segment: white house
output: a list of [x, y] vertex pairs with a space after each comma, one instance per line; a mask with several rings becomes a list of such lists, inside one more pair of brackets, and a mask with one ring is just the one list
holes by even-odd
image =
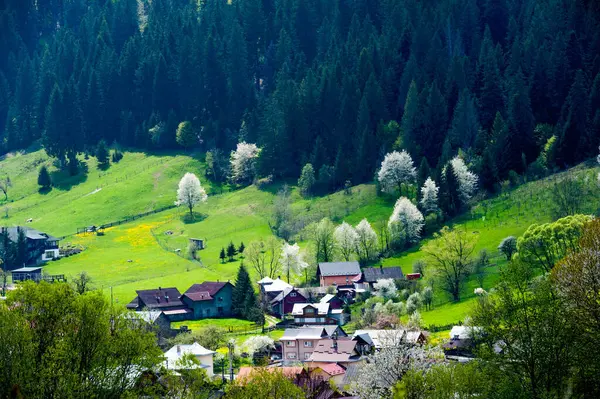
[[[170, 370], [191, 369], [201, 368], [204, 369], [209, 377], [213, 377], [213, 357], [216, 352], [209, 350], [197, 343], [189, 345], [178, 345], [174, 346], [165, 353], [165, 367]], [[198, 360], [199, 364], [195, 365], [186, 364], [182, 360], [185, 356], [190, 354], [192, 355]]]

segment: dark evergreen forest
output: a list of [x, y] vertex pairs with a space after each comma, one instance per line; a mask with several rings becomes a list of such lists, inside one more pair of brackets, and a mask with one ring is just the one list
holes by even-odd
[[535, 174], [546, 168], [567, 167], [595, 154], [600, 143], [600, 5], [592, 0], [95, 0], [5, 0], [0, 3], [0, 128], [2, 152], [23, 148], [40, 139], [49, 154], [66, 161], [95, 147], [100, 140], [143, 149], [177, 148], [176, 132], [179, 122], [189, 121], [200, 139], [193, 145], [202, 150], [216, 149], [227, 155], [239, 141], [254, 142], [261, 148], [260, 174], [297, 178], [304, 163], [311, 162], [317, 174], [330, 174], [333, 186], [370, 181], [385, 153], [398, 148], [407, 149], [418, 164], [424, 159], [433, 169], [444, 164], [460, 150], [478, 173], [487, 189], [513, 172]]

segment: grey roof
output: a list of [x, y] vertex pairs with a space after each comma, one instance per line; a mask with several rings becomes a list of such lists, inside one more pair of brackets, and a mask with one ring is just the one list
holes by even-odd
[[327, 336], [331, 337], [335, 331], [337, 331], [339, 337], [343, 337], [348, 335], [342, 328], [341, 326], [335, 325], [311, 325], [311, 327], [316, 328], [322, 328], [326, 331], [327, 335]]
[[329, 312], [329, 303], [295, 303], [292, 311], [292, 315], [297, 316], [302, 316], [304, 313], [304, 308], [309, 306], [313, 308], [317, 311], [314, 315], [327, 315]]
[[43, 240], [58, 241], [59, 239], [35, 229], [27, 227], [7, 227], [6, 230], [8, 234], [11, 241], [16, 242], [18, 239], [18, 229], [21, 228], [25, 232], [25, 236], [29, 239], [34, 240]]
[[134, 313], [142, 320], [146, 322], [151, 324], [155, 322], [160, 316], [163, 312], [161, 311], [139, 311]]
[[359, 263], [356, 261], [351, 261], [349, 262], [325, 262], [319, 263], [319, 272], [321, 276], [338, 276], [355, 275], [359, 275], [361, 272]]
[[35, 272], [39, 271], [41, 274], [42, 267], [23, 267], [21, 268], [12, 270], [11, 272], [14, 273], [28, 273]]
[[319, 327], [306, 327], [290, 329], [285, 329], [283, 336], [279, 339], [283, 341], [289, 340], [306, 339], [320, 339], [327, 334], [323, 327], [317, 326]]
[[373, 283], [381, 279], [403, 279], [404, 277], [401, 267], [395, 266], [393, 267], [377, 267], [367, 268], [363, 269], [363, 280], [370, 283]]

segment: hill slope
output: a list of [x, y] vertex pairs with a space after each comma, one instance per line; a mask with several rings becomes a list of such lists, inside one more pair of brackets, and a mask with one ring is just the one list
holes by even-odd
[[[183, 291], [197, 281], [234, 279], [241, 257], [232, 262], [220, 263], [219, 251], [232, 241], [236, 246], [270, 236], [269, 221], [278, 184], [262, 190], [252, 186], [235, 191], [210, 195], [207, 203], [198, 207], [196, 222], [188, 223], [183, 209], [171, 209], [118, 226], [107, 229], [104, 236], [90, 234], [68, 237], [62, 242], [86, 247], [81, 254], [50, 263], [46, 268], [47, 273], [65, 274], [71, 277], [84, 270], [90, 274], [98, 288], [112, 287], [115, 300], [126, 304], [135, 294], [135, 290], [160, 286], [175, 286]], [[178, 180], [187, 170], [199, 174], [203, 184], [211, 189], [203, 174], [204, 166], [201, 161], [186, 155], [148, 155], [141, 153], [126, 153], [124, 159], [104, 172], [96, 168], [95, 159], [88, 159], [88, 176], [78, 181], [61, 180], [61, 175], [53, 171], [59, 185], [48, 194], [40, 194], [36, 188], [37, 170], [41, 163], [50, 163], [44, 152], [34, 152], [23, 155], [17, 155], [0, 162], [0, 167], [12, 177], [14, 186], [9, 193], [9, 218], [2, 222], [7, 225], [22, 224], [29, 216], [35, 220], [30, 225], [56, 235], [72, 234], [77, 227], [104, 223], [173, 203]], [[463, 228], [478, 236], [477, 251], [486, 248], [494, 258], [483, 286], [488, 290], [496, 281], [498, 268], [506, 261], [497, 253], [497, 245], [505, 236], [522, 234], [530, 224], [550, 221], [550, 187], [556, 179], [563, 178], [560, 174], [543, 180], [529, 183], [479, 203], [468, 213], [452, 221], [456, 227]], [[392, 210], [394, 198], [377, 196], [374, 185], [362, 185], [353, 188], [350, 196], [340, 192], [312, 199], [302, 199], [295, 188], [291, 190], [293, 217], [306, 223], [328, 216], [337, 223], [344, 220], [355, 225], [365, 216], [375, 225], [384, 225]], [[477, 283], [472, 279], [467, 283], [461, 303], [453, 304], [441, 291], [437, 291], [434, 310], [421, 314], [427, 324], [444, 325], [462, 320], [468, 309]], [[425, 258], [420, 245], [382, 262], [384, 266], [399, 265], [408, 273], [414, 261]], [[200, 262], [193, 262], [183, 257], [190, 237], [206, 239], [206, 249], [199, 252]], [[598, 187], [591, 183], [594, 192], [584, 209], [586, 213], [595, 213], [597, 209]], [[580, 166], [573, 171], [580, 177], [595, 179], [596, 169]], [[305, 234], [299, 234], [300, 244], [304, 249], [310, 244]], [[425, 278], [431, 277], [426, 268]]]

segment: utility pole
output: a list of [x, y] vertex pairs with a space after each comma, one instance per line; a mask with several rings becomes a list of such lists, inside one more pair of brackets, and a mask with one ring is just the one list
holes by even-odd
[[230, 340], [227, 345], [229, 350], [229, 368], [230, 378], [230, 382], [233, 382], [233, 355], [234, 343]]

